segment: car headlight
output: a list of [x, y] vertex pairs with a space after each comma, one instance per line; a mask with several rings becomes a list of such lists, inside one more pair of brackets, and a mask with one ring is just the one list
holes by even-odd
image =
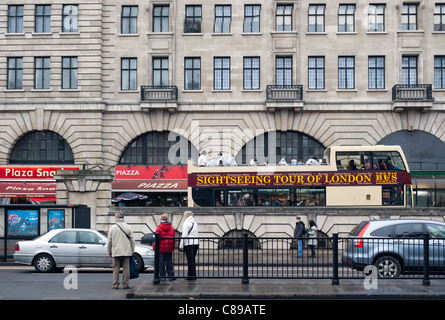
[[147, 256], [154, 256], [154, 254], [155, 254], [153, 250], [147, 250], [146, 253]]

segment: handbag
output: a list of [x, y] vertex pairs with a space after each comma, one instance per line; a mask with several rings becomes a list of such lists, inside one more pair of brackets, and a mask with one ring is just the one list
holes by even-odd
[[[139, 269], [133, 256], [130, 256], [130, 279], [134, 279], [139, 277]], [[126, 236], [129, 241], [131, 246], [131, 240], [130, 238], [123, 230], [118, 224], [116, 224]]]

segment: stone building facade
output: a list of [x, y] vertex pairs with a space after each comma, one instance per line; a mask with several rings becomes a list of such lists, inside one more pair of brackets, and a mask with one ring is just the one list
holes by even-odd
[[[151, 132], [174, 132], [186, 138], [197, 151], [207, 150], [215, 159], [219, 150], [237, 155], [247, 142], [271, 130], [304, 134], [324, 147], [335, 145], [374, 145], [396, 133], [401, 133], [409, 141], [409, 132], [421, 131], [445, 148], [445, 5], [439, 2], [422, 0], [372, 1], [272, 0], [218, 1], [142, 0], [57, 0], [49, 2], [41, 0], [8, 0], [0, 5], [0, 165], [10, 164], [14, 145], [34, 130], [55, 132], [67, 142], [73, 153], [73, 162], [88, 169], [113, 170], [126, 150], [138, 137]], [[439, 154], [430, 156], [437, 160], [435, 170], [445, 168], [444, 151], [439, 149]]]

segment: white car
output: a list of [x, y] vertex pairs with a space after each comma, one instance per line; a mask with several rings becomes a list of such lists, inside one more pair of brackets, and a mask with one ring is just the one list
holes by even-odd
[[[20, 241], [16, 243], [15, 252], [13, 256], [16, 264], [32, 265], [39, 272], [50, 272], [57, 268], [62, 268], [71, 265], [77, 267], [112, 267], [112, 258], [108, 255], [107, 248], [107, 235], [105, 232], [88, 229], [56, 229], [29, 241]], [[142, 245], [136, 244], [133, 256], [138, 266], [140, 271], [154, 266], [154, 252], [151, 246]]]

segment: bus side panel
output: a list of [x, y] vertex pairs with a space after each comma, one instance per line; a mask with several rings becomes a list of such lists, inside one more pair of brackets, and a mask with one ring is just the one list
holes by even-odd
[[329, 206], [382, 206], [382, 186], [329, 186], [326, 189], [326, 205]]

